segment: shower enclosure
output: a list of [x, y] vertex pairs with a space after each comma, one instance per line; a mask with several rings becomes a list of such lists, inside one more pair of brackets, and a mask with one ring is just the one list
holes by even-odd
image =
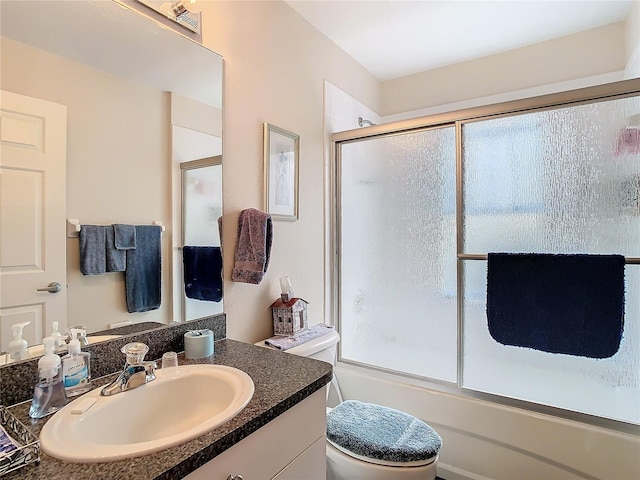
[[[333, 310], [342, 337], [338, 360], [423, 380], [468, 395], [583, 419], [596, 418], [640, 424], [640, 231], [640, 91], [636, 80], [613, 84], [338, 133], [332, 136], [333, 212]], [[486, 256], [488, 252], [621, 254], [626, 257], [625, 278], [626, 294], [623, 338], [618, 352], [608, 359], [599, 359], [555, 354], [497, 343], [488, 333], [486, 311]]]

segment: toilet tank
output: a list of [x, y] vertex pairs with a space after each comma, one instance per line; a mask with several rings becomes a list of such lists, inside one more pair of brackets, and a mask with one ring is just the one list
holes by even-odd
[[337, 345], [340, 339], [339, 335], [336, 330], [331, 330], [326, 334], [295, 347], [286, 350], [286, 353], [289, 353], [324, 361], [335, 366], [336, 358]]
[[[337, 345], [340, 339], [339, 334], [332, 328], [328, 333], [295, 347], [288, 349], [284, 352], [315, 359], [327, 362], [335, 366], [337, 350]], [[333, 407], [342, 402], [342, 396], [337, 378], [334, 374], [333, 377], [327, 389], [327, 400], [328, 406]], [[265, 344], [265, 339], [255, 343], [255, 345], [267, 348], [275, 348]]]
[[[339, 334], [333, 329], [326, 334], [295, 347], [286, 350], [285, 353], [289, 353], [297, 355], [321, 360], [334, 365], [336, 360], [337, 345], [340, 339]], [[276, 348], [265, 345], [265, 340], [260, 341], [255, 343], [255, 345], [268, 348]]]

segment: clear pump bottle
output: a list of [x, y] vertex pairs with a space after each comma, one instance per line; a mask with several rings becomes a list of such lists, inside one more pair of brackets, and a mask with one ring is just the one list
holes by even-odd
[[13, 336], [13, 340], [10, 341], [7, 348], [10, 359], [15, 361], [29, 358], [27, 341], [23, 339], [23, 328], [31, 323], [28, 321], [22, 323], [18, 323], [11, 325]]
[[52, 323], [52, 327], [53, 331], [52, 332], [51, 337], [53, 337], [55, 341], [55, 347], [56, 351], [60, 349], [64, 343], [64, 341], [62, 335], [59, 331], [59, 322], [55, 321], [53, 322]]
[[41, 418], [46, 416], [55, 412], [67, 404], [68, 399], [64, 389], [61, 370], [61, 360], [59, 356], [53, 353], [55, 344], [55, 339], [51, 337], [46, 337], [43, 341], [45, 353], [38, 362], [38, 381], [34, 388], [34, 394], [29, 413], [30, 418]]
[[62, 371], [64, 388], [68, 397], [72, 397], [88, 391], [91, 387], [90, 360], [90, 353], [81, 351], [81, 346], [77, 337], [84, 334], [84, 330], [75, 329], [71, 329], [70, 332], [71, 339], [68, 345], [68, 354], [62, 357]]

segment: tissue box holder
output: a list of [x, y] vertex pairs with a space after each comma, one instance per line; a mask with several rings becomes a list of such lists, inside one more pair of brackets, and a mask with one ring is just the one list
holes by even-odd
[[4, 455], [0, 456], [0, 476], [18, 469], [29, 464], [40, 462], [40, 447], [38, 439], [35, 435], [28, 430], [26, 426], [10, 413], [6, 407], [0, 405], [0, 423], [5, 430], [14, 440], [18, 442], [18, 448]]
[[308, 329], [307, 308], [308, 302], [301, 298], [289, 298], [283, 295], [284, 298], [280, 298], [271, 305], [273, 319], [274, 335], [282, 335], [289, 336]]

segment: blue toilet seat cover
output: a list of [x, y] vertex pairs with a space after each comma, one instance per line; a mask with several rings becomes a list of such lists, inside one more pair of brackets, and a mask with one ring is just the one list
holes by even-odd
[[327, 414], [327, 437], [330, 441], [346, 450], [363, 457], [390, 462], [412, 462], [425, 460], [435, 457], [442, 445], [442, 439], [433, 428], [417, 418], [404, 412], [379, 405], [352, 400], [347, 400], [336, 407]]

